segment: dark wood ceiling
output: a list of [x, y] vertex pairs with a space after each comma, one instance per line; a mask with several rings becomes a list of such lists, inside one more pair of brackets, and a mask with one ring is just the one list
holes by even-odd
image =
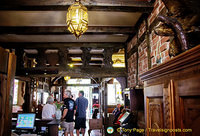
[[[142, 14], [151, 12], [153, 8], [153, 1], [149, 0], [82, 0], [81, 2], [88, 8], [89, 20], [89, 27], [86, 33], [81, 36], [78, 40], [67, 30], [66, 23], [66, 15], [68, 7], [75, 1], [73, 0], [0, 0], [0, 46], [3, 46], [5, 48], [20, 50], [21, 54], [26, 53], [26, 57], [27, 56], [31, 58], [38, 56], [39, 52], [33, 53], [35, 49], [40, 52], [42, 47], [45, 51], [50, 49], [61, 50], [64, 48], [70, 50], [79, 50], [83, 47], [91, 48], [92, 50], [103, 50], [107, 48], [112, 48], [116, 52], [120, 49], [124, 48], [126, 44], [127, 39], [135, 32], [135, 26]], [[93, 59], [93, 64], [102, 65], [99, 61], [103, 61], [105, 57], [104, 51], [100, 53], [91, 53], [91, 59]], [[69, 57], [83, 57], [83, 54], [79, 53], [69, 53]], [[27, 49], [29, 49], [27, 53]]]

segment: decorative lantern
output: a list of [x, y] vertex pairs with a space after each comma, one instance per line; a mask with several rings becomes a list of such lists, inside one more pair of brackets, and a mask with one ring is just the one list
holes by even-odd
[[87, 8], [81, 4], [82, 3], [78, 0], [76, 0], [75, 3], [68, 8], [67, 17], [66, 15], [67, 21], [66, 21], [68, 29], [68, 30], [75, 35], [77, 39], [84, 33], [87, 31], [88, 27], [88, 17]]

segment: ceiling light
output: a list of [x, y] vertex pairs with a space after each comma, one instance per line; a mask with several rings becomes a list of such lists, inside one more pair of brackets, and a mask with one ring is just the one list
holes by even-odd
[[67, 17], [66, 15], [67, 21], [66, 21], [68, 29], [71, 33], [75, 35], [77, 39], [84, 33], [87, 31], [88, 27], [88, 17], [87, 8], [81, 4], [82, 3], [78, 0], [75, 0], [75, 3], [68, 8]]
[[67, 81], [72, 77], [68, 76], [65, 76], [64, 79], [66, 81]]
[[74, 67], [74, 64], [69, 64], [69, 65], [71, 68]]

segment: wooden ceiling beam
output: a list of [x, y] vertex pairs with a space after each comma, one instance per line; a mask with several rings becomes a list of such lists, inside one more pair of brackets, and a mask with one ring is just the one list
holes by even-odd
[[6, 42], [7, 43], [3, 42], [5, 43], [0, 43], [0, 47], [1, 46], [5, 48], [11, 49], [11, 48], [15, 49], [18, 48], [31, 49], [42, 48], [51, 49], [55, 49], [67, 47], [84, 47], [101, 48], [113, 48], [118, 49], [123, 48], [125, 47], [125, 43], [114, 43], [110, 42], [106, 43], [96, 43], [90, 42], [86, 43], [70, 42], [52, 43], [53, 42], [49, 43], [45, 43], [47, 42], [41, 43], [34, 42], [26, 43], [20, 42], [16, 43]]
[[[103, 58], [103, 54], [91, 54], [91, 57], [94, 58]], [[29, 58], [36, 58], [37, 56], [37, 54], [30, 54], [26, 53], [26, 56]], [[81, 57], [82, 54], [68, 54], [68, 57]]]
[[[149, 12], [152, 10], [153, 6], [153, 1], [151, 2], [147, 2], [150, 0], [142, 0], [144, 1], [138, 0], [93, 0], [85, 0], [87, 1], [82, 1], [83, 5], [85, 5], [88, 9], [90, 11], [113, 11], [132, 12]], [[21, 10], [30, 11], [50, 11], [50, 10], [54, 11], [61, 10], [66, 11], [70, 5], [74, 4], [74, 0], [61, 0], [63, 1], [57, 0], [50, 0], [46, 1], [36, 0], [15, 0], [11, 2], [10, 0], [2, 0], [0, 3], [0, 10], [13, 10], [17, 11]]]
[[[40, 34], [50, 35], [55, 34], [53, 35], [66, 34], [70, 34], [71, 36], [71, 33], [67, 30], [67, 26], [36, 26], [26, 27], [28, 26], [20, 27], [6, 27], [0, 26], [0, 34], [20, 34], [25, 35], [23, 34], [30, 35], [42, 35]], [[134, 32], [134, 27], [109, 26], [89, 26], [87, 31], [86, 31], [85, 35], [94, 34], [130, 34]]]
[[127, 76], [126, 68], [102, 68], [98, 67], [80, 68], [73, 68], [62, 70], [58, 68], [54, 67], [42, 67], [40, 68], [36, 68], [22, 69], [19, 71], [17, 71], [17, 75], [20, 76], [26, 75], [28, 77], [43, 77], [60, 76], [69, 76], [72, 78], [87, 78], [94, 77], [92, 78], [101, 77], [123, 77]]
[[[93, 6], [89, 5], [85, 7], [87, 7], [88, 11], [96, 11], [113, 12], [140, 12], [144, 13], [144, 12], [148, 13], [152, 11], [153, 7], [154, 6], [146, 6], [148, 7], [143, 6], [139, 7], [127, 6]], [[0, 6], [0, 11], [67, 11], [67, 10], [69, 7], [69, 5], [59, 5], [43, 6], [16, 6], [10, 5], [12, 6]]]

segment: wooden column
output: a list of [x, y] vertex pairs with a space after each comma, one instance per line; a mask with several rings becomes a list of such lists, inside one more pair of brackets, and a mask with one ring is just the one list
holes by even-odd
[[103, 107], [102, 107], [104, 111], [103, 110], [104, 116], [104, 131], [106, 135], [107, 133], [107, 127], [109, 127], [108, 124], [108, 119], [107, 115], [108, 111], [107, 113], [108, 109], [108, 108], [107, 104], [108, 106], [107, 99], [107, 90], [108, 92], [107, 87], [107, 82], [106, 80], [103, 84], [103, 91], [102, 95], [103, 99]]
[[151, 69], [151, 52], [150, 39], [150, 32], [148, 24], [147, 18], [145, 19], [146, 29], [146, 33], [145, 31], [146, 35], [145, 36], [147, 44], [147, 51], [148, 65], [148, 69]]
[[3, 136], [4, 126], [5, 119], [4, 121], [5, 115], [5, 111], [6, 105], [5, 107], [6, 99], [6, 90], [7, 82], [6, 77], [7, 77], [6, 73], [7, 75], [7, 70], [8, 56], [8, 52], [7, 52], [2, 48], [0, 46], [0, 65], [1, 63], [0, 68], [0, 108], [1, 106], [0, 111], [0, 136]]
[[23, 61], [24, 49], [23, 48], [19, 48], [15, 50], [15, 53], [17, 57], [17, 62], [16, 66], [17, 70], [19, 70], [23, 68], [24, 66], [24, 59]]
[[5, 112], [6, 104], [5, 106], [6, 98], [6, 92], [5, 94], [6, 90], [6, 85], [7, 87], [6, 83], [7, 84], [6, 80], [7, 82], [6, 77], [6, 75], [0, 74], [0, 108], [1, 106], [0, 111], [0, 129], [1, 127], [0, 132], [0, 136], [3, 136], [4, 126], [5, 119], [4, 121], [5, 113]]
[[58, 54], [59, 56], [59, 60], [60, 68], [65, 69], [65, 71], [68, 66], [68, 51], [69, 53], [68, 48], [59, 48]]
[[14, 86], [14, 81], [16, 65], [16, 57], [14, 53], [10, 53], [7, 51], [1, 48], [0, 49], [0, 88], [0, 110], [0, 136], [7, 136], [11, 135], [11, 127], [12, 109], [13, 92]]
[[15, 75], [16, 65], [16, 57], [14, 53], [10, 53], [9, 56], [8, 66], [7, 83], [7, 89], [6, 96], [7, 94], [6, 102], [5, 119], [5, 123], [4, 125], [5, 129], [4, 133], [8, 135], [12, 134], [11, 133], [12, 121], [11, 123], [12, 117], [12, 108], [13, 98], [14, 82]]
[[107, 68], [112, 68], [113, 61], [112, 60], [113, 48], [105, 48], [103, 53], [104, 57], [104, 67]]
[[82, 47], [81, 49], [82, 51], [82, 57], [81, 55], [82, 63], [82, 67], [88, 67], [89, 65], [90, 59], [91, 61], [91, 56], [90, 52], [91, 48]]
[[38, 63], [37, 66], [40, 67], [46, 67], [46, 57], [45, 53], [46, 49], [42, 48], [40, 49], [38, 49], [38, 53], [37, 62]]
[[139, 81], [139, 76], [138, 78], [139, 72], [139, 57], [138, 48], [140, 44], [139, 41], [138, 31], [136, 34], [137, 38], [136, 51], [136, 85], [138, 85]]

